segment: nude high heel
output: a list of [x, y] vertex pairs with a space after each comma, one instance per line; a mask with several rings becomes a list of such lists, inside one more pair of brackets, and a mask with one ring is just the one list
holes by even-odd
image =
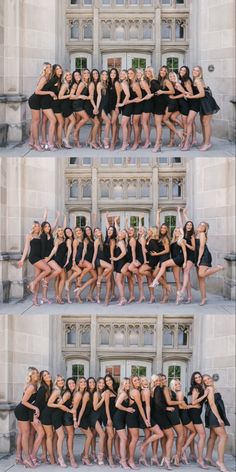
[[171, 466], [170, 465], [170, 461], [168, 460], [164, 457], [163, 458], [160, 465], [162, 467], [164, 466], [166, 470], [173, 470]]

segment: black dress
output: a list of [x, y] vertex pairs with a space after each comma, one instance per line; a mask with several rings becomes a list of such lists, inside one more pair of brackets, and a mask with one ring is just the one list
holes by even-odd
[[159, 261], [159, 256], [155, 256], [151, 255], [151, 252], [157, 252], [159, 251], [158, 242], [156, 239], [151, 239], [147, 242], [146, 246], [147, 254], [147, 262], [151, 269], [155, 269]]
[[[62, 425], [63, 427], [63, 421], [64, 413], [62, 409], [58, 408], [50, 408], [52, 411], [51, 416], [52, 420], [52, 424], [55, 430], [59, 429]], [[54, 402], [57, 403], [58, 403], [59, 400], [58, 399]]]
[[[147, 427], [141, 415], [140, 416], [140, 429], [146, 429]], [[152, 416], [152, 414], [150, 419], [151, 427], [155, 426], [157, 424]], [[147, 419], [146, 408], [146, 403], [147, 402], [143, 401], [142, 402], [143, 409], [146, 417]]]
[[[205, 244], [204, 251], [200, 261], [200, 264], [198, 265], [210, 267], [212, 266], [212, 257], [210, 252], [207, 246], [207, 244]], [[196, 263], [198, 260], [198, 258], [200, 246], [200, 240], [198, 239], [196, 239]]]
[[[165, 261], [170, 259], [170, 253], [166, 253], [166, 254], [159, 255], [158, 258], [158, 264], [160, 268], [162, 264], [164, 261], [165, 263]], [[161, 252], [165, 250], [164, 244], [161, 238], [160, 240], [159, 238], [158, 243], [158, 251], [156, 252]]]
[[41, 108], [41, 98], [42, 96], [35, 93], [34, 93], [29, 97], [28, 101], [30, 109], [35, 110], [40, 110]]
[[[125, 105], [121, 107], [120, 107], [122, 115], [129, 117], [133, 114], [133, 105], [134, 104], [130, 103]], [[125, 98], [125, 94], [122, 88], [120, 98], [120, 103], [124, 103], [123, 102]]]
[[205, 115], [209, 115], [216, 114], [220, 109], [220, 108], [216, 102], [212, 95], [212, 93], [209, 87], [205, 87], [204, 89], [205, 91], [205, 96], [200, 99], [200, 115], [204, 116]]
[[[142, 101], [142, 113], [152, 113], [153, 111], [153, 105], [152, 96], [150, 99]], [[147, 93], [141, 86], [142, 98], [144, 98], [147, 94]]]
[[58, 82], [59, 79], [57, 77], [53, 77], [49, 80], [48, 85], [48, 89], [53, 92], [54, 92], [57, 97], [57, 99], [56, 100], [52, 100], [52, 108], [54, 112], [54, 113], [59, 114], [57, 113], [62, 113], [61, 106], [61, 100], [58, 99], [59, 92], [60, 88], [60, 86]]
[[63, 268], [66, 262], [66, 260], [68, 249], [65, 241], [63, 241], [63, 242], [59, 244], [57, 251], [55, 255], [55, 260], [60, 267]]
[[110, 244], [110, 240], [105, 240], [103, 247], [103, 251], [104, 259], [106, 262], [111, 263], [111, 259]]
[[[168, 112], [173, 113], [179, 110], [179, 103], [178, 99], [173, 99], [169, 97], [171, 96], [167, 96], [167, 110]], [[174, 96], [177, 96], [181, 94], [181, 92], [175, 89], [174, 90]]]
[[[189, 110], [192, 110], [196, 112], [197, 114], [200, 110], [200, 103], [201, 105], [200, 99], [194, 99], [188, 98], [189, 106]], [[198, 88], [194, 85], [192, 85], [193, 95], [197, 95], [199, 92]]]
[[[114, 414], [115, 416], [116, 410], [117, 410], [115, 405], [117, 398], [116, 396], [110, 396], [109, 401], [109, 408], [110, 416], [113, 423]], [[104, 421], [104, 425], [107, 426], [107, 417], [105, 414]]]
[[111, 82], [109, 85], [108, 91], [109, 97], [109, 110], [110, 114], [113, 110], [115, 110], [117, 102], [117, 94], [115, 84], [115, 82]]
[[[172, 411], [166, 411], [167, 416], [172, 426], [175, 426], [181, 424], [178, 405], [171, 406], [171, 408], [175, 409]], [[171, 390], [170, 392], [170, 396], [172, 401], [176, 401], [177, 399], [176, 394], [175, 392]], [[165, 406], [168, 407], [168, 405]]]
[[82, 256], [84, 245], [82, 241], [81, 240], [77, 246], [77, 250], [75, 260], [76, 264], [78, 265], [82, 258]]
[[143, 254], [142, 246], [138, 239], [136, 241], [136, 259], [141, 263], [139, 264], [143, 264], [144, 263], [144, 259]]
[[[195, 251], [190, 249], [187, 247], [186, 246], [187, 257], [187, 261], [191, 261], [194, 265], [196, 261], [195, 258]], [[186, 237], [185, 239], [187, 244], [190, 245], [192, 245], [191, 241], [191, 237]]]
[[[85, 110], [85, 103], [88, 101], [86, 100], [81, 99], [77, 99], [72, 101], [73, 102], [72, 107], [74, 112], [79, 112]], [[80, 95], [89, 96], [89, 92], [88, 87], [86, 84], [82, 90]]]
[[[114, 261], [114, 266], [115, 272], [120, 273], [124, 265], [127, 263], [126, 254], [122, 258], [117, 261]], [[114, 251], [114, 255], [115, 257], [119, 257], [122, 251], [121, 250], [119, 246], [116, 246]]]
[[181, 247], [177, 242], [175, 242], [170, 245], [171, 257], [176, 265], [180, 267], [182, 267], [184, 262], [184, 258], [183, 251]]
[[101, 266], [101, 262], [99, 261], [104, 260], [105, 255], [104, 257], [103, 245], [99, 244], [96, 258], [95, 263], [95, 267], [97, 268]]
[[[67, 412], [63, 412], [63, 425], [66, 426], [72, 426], [74, 424], [73, 415], [72, 413]], [[64, 404], [65, 406], [71, 410], [73, 408], [72, 399], [73, 401], [73, 396], [72, 393], [70, 397]]]
[[[48, 395], [46, 387], [43, 385], [41, 386], [40, 386], [37, 392], [36, 397], [34, 403], [34, 405], [38, 407], [40, 412], [40, 414], [39, 418], [42, 423], [42, 417], [44, 409], [47, 407], [47, 397]], [[30, 421], [33, 421], [33, 417], [34, 413], [33, 410], [30, 410], [30, 417], [31, 417]]]
[[[40, 235], [41, 241], [41, 259], [45, 258], [49, 256], [54, 247], [54, 239], [51, 235], [48, 240], [47, 234], [43, 233]], [[54, 256], [50, 259], [53, 260], [55, 259], [55, 256]]]
[[36, 263], [42, 259], [42, 251], [41, 242], [41, 238], [32, 238], [30, 242], [30, 246], [29, 261], [32, 265]]
[[126, 424], [128, 429], [136, 428], [140, 428], [140, 415], [137, 403], [136, 402], [131, 396], [130, 399], [131, 401], [132, 399], [132, 404], [130, 401], [129, 406], [129, 407], [133, 408], [135, 411], [132, 413], [127, 412], [126, 417]]
[[[153, 98], [153, 114], [160, 115], [164, 115], [168, 103], [166, 94], [157, 95], [155, 94]], [[159, 90], [167, 91], [169, 90], [166, 86], [161, 86], [158, 80], [153, 79], [151, 82], [151, 93], [155, 93]]]
[[172, 426], [166, 412], [166, 403], [163, 391], [163, 387], [157, 386], [154, 391], [154, 393], [152, 405], [152, 410], [151, 415], [153, 419], [159, 426], [162, 430], [171, 428]]
[[[46, 94], [48, 95], [41, 95], [41, 108], [44, 109], [52, 109], [53, 105], [53, 101], [54, 101], [50, 94]], [[50, 88], [50, 81], [48, 81], [43, 87], [41, 90], [42, 91], [51, 91]]]
[[[209, 404], [208, 400], [206, 400], [205, 419], [205, 426], [208, 428], [212, 428], [219, 427], [221, 426], [218, 421]], [[230, 426], [230, 424], [226, 416], [225, 407], [220, 393], [216, 392], [214, 395], [215, 402], [220, 418], [224, 421], [224, 425], [226, 426]]]
[[84, 259], [87, 261], [91, 263], [93, 258], [94, 250], [94, 241], [93, 241], [89, 239], [88, 240], [87, 249]]
[[[190, 418], [194, 425], [195, 424], [203, 424], [201, 417], [203, 404], [205, 403], [205, 399], [203, 399], [200, 403], [201, 406], [197, 408], [196, 407], [191, 408], [188, 410]], [[199, 391], [198, 396], [199, 399], [204, 393], [204, 391], [203, 390], [201, 394]]]
[[94, 429], [97, 421], [101, 424], [100, 425], [106, 426], [107, 422], [107, 420], [105, 408], [105, 400], [96, 412], [92, 407], [90, 418], [91, 427]]
[[[192, 421], [189, 414], [189, 410], [187, 409], [180, 409], [179, 407], [179, 415], [181, 422], [184, 426], [189, 424]], [[187, 405], [188, 402], [186, 397], [184, 397], [184, 400]]]
[[[20, 421], [32, 421], [31, 409], [29, 408], [28, 408], [20, 402], [16, 407], [14, 412], [17, 420]], [[28, 400], [28, 401], [30, 404], [34, 404], [36, 398], [37, 392], [34, 392], [30, 397]]]
[[[91, 427], [91, 417], [93, 398], [93, 394], [92, 396], [90, 393], [89, 398], [87, 403], [79, 425], [79, 427], [86, 430], [90, 427]], [[78, 413], [79, 415], [79, 410]], [[80, 407], [81, 409], [81, 406]]]
[[[62, 99], [61, 102], [61, 111], [64, 118], [66, 118], [70, 116], [73, 112], [73, 102], [69, 98], [67, 99]], [[70, 95], [70, 90], [71, 89], [67, 88], [64, 95]]]
[[[143, 110], [143, 102], [135, 103], [134, 101], [133, 106], [133, 114], [136, 115], [141, 115]], [[130, 100], [134, 100], [135, 99], [139, 97], [133, 89], [131, 85], [130, 88]]]
[[108, 88], [102, 88], [101, 91], [101, 100], [99, 108], [99, 112], [102, 113], [102, 111], [107, 115], [108, 115], [110, 111], [109, 96], [109, 92]]
[[132, 251], [130, 243], [130, 240], [129, 240], [127, 245], [127, 249], [126, 260], [127, 262], [132, 263], [133, 259], [132, 255]]
[[[118, 430], [122, 430], [126, 428], [126, 420], [127, 412], [119, 409], [117, 408], [113, 418], [113, 426], [118, 432]], [[129, 400], [127, 397], [121, 404], [123, 407], [128, 408], [129, 406]]]

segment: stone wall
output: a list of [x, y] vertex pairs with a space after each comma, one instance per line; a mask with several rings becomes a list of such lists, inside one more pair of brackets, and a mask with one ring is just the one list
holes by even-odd
[[[186, 166], [187, 177], [187, 204], [189, 211], [189, 215], [197, 225], [199, 222], [204, 221], [208, 222], [210, 226], [208, 236], [208, 245], [213, 257], [213, 265], [220, 264], [226, 266], [227, 264], [224, 258], [227, 253], [235, 252], [235, 162], [234, 158], [200, 158], [188, 158]], [[226, 275], [225, 270], [207, 279], [207, 286], [208, 290], [214, 293], [223, 294], [224, 290], [224, 279]]]
[[[235, 99], [235, 1], [233, 0], [206, 0], [191, 1], [190, 20], [190, 29], [192, 33], [190, 37], [190, 56], [191, 66], [199, 64], [203, 67], [205, 83], [212, 88], [215, 98], [221, 109], [219, 113], [214, 118], [213, 131], [216, 136], [233, 140], [235, 139], [235, 103], [230, 102]], [[209, 64], [214, 66], [214, 71], [209, 73], [208, 69]]]

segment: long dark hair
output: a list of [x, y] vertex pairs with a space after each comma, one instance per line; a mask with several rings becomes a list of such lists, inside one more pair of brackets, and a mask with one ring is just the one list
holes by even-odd
[[[115, 82], [119, 81], [119, 73], [117, 69], [118, 68], [113, 68], [115, 67], [111, 68], [108, 75], [109, 75], [109, 80], [108, 78], [109, 84], [109, 86], [112, 86]], [[116, 76], [114, 80], [115, 81], [112, 81], [111, 76], [111, 72], [114, 71], [115, 71], [116, 75]]]
[[89, 241], [90, 237], [89, 239], [86, 233], [86, 229], [89, 228], [91, 231], [91, 240], [94, 241], [94, 237], [92, 229], [89, 225], [86, 225], [84, 228], [84, 238], [87, 238]]
[[[165, 66], [161, 66], [161, 67], [158, 74], [158, 79], [157, 79], [161, 87], [162, 85], [163, 87], [164, 82], [168, 77], [168, 70], [167, 66], [163, 65]], [[166, 71], [166, 77], [163, 79], [160, 74], [161, 69], [165, 69]]]
[[78, 86], [78, 84], [75, 79], [75, 73], [79, 73], [80, 75], [80, 82], [81, 80], [81, 70], [77, 68], [73, 71], [72, 76], [72, 85], [77, 84]]
[[[97, 383], [95, 378], [91, 376], [87, 379], [87, 390], [89, 394], [91, 401], [93, 398], [93, 396], [95, 392], [97, 387]], [[90, 391], [89, 385], [89, 381], [92, 380], [93, 380], [95, 384], [94, 390], [92, 391]]]
[[50, 373], [46, 370], [42, 370], [44, 371], [40, 371], [40, 386], [44, 387], [46, 391], [45, 396], [46, 400], [48, 400], [52, 392], [53, 386], [52, 378], [49, 385], [44, 381], [43, 376], [45, 372]]
[[[62, 84], [63, 70], [60, 64], [53, 64], [52, 69], [52, 80], [53, 78], [55, 85], [57, 82], [57, 88], [59, 92], [60, 89]], [[59, 77], [56, 76], [56, 69], [57, 67], [61, 67], [60, 68], [62, 72], [61, 76]], [[55, 81], [56, 79], [56, 83]]]
[[[115, 227], [116, 226], [110, 225], [106, 230], [105, 243], [109, 243], [112, 239], [116, 240], [117, 236], [117, 231]], [[110, 238], [108, 235], [108, 231], [111, 227], [113, 230], [113, 234]]]
[[[117, 394], [118, 386], [114, 378], [111, 374], [106, 374], [104, 378], [105, 384], [105, 390], [108, 390], [113, 393]], [[111, 379], [113, 384], [112, 389], [109, 388], [106, 384], [106, 380], [107, 378]]]
[[182, 65], [184, 66], [180, 67], [180, 71], [183, 68], [187, 69], [186, 70], [185, 76], [181, 77], [179, 72], [178, 74], [179, 78], [181, 82], [181, 84], [183, 87], [186, 81], [187, 83], [188, 79], [191, 83], [191, 84], [193, 83], [191, 78], [190, 75], [190, 70], [188, 66]]
[[[100, 80], [100, 74], [98, 70], [98, 69], [95, 68], [91, 70], [90, 77], [90, 82], [95, 83], [93, 84], [97, 84]], [[97, 72], [98, 76], [98, 79], [96, 83], [95, 82], [93, 76], [93, 72]]]
[[192, 393], [194, 389], [198, 391], [198, 392], [201, 397], [204, 393], [204, 389], [202, 385], [203, 384], [197, 384], [195, 380], [195, 376], [198, 375], [200, 375], [202, 379], [202, 374], [198, 371], [196, 371], [192, 373], [190, 383], [190, 389], [188, 395], [192, 395]]
[[71, 395], [72, 397], [72, 395], [74, 392], [74, 391], [72, 392], [69, 387], [69, 381], [73, 380], [75, 383], [75, 389], [76, 387], [76, 379], [74, 377], [70, 377], [68, 378], [67, 378], [65, 386], [65, 392], [69, 392]]
[[46, 233], [44, 231], [45, 226], [48, 225], [49, 225], [50, 229], [49, 234], [51, 238], [53, 237], [52, 234], [51, 224], [47, 221], [43, 221], [41, 224], [41, 229], [42, 235], [43, 233], [46, 237]]
[[[192, 236], [195, 232], [194, 225], [192, 221], [190, 220], [186, 222], [183, 228], [184, 234], [184, 238], [191, 238]], [[189, 231], [187, 231], [187, 227], [188, 223], [191, 223], [192, 225], [192, 229]]]
[[66, 234], [66, 230], [69, 229], [71, 231], [72, 235], [71, 238], [73, 242], [74, 238], [74, 234], [72, 228], [68, 227], [67, 226], [64, 230], [64, 232], [65, 240], [70, 239]]

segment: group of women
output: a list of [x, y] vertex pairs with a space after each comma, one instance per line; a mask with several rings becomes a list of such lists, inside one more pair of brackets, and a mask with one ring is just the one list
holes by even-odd
[[[200, 468], [207, 469], [211, 466], [216, 467], [222, 472], [227, 472], [224, 462], [224, 454], [227, 438], [225, 427], [229, 425], [221, 395], [216, 389], [212, 377], [207, 374], [202, 376], [199, 371], [192, 374], [188, 401], [182, 389], [180, 379], [173, 379], [168, 387], [166, 376], [162, 374], [153, 375], [150, 382], [146, 377], [134, 376], [122, 379], [118, 390], [114, 378], [109, 374], [96, 380], [92, 377], [75, 379], [71, 377], [66, 380], [58, 374], [53, 384], [51, 374], [46, 370], [39, 372], [35, 367], [29, 367], [22, 399], [15, 409], [15, 415], [18, 421], [18, 432], [16, 458], [17, 463], [23, 463], [26, 467], [33, 468], [40, 464], [37, 455], [41, 445], [42, 451], [42, 463], [57, 464], [64, 468], [66, 464], [63, 457], [63, 444], [66, 436], [67, 458], [74, 469], [79, 465], [75, 458], [74, 445], [75, 432], [79, 429], [85, 438], [81, 458], [83, 464], [88, 466], [95, 462], [102, 467], [106, 461], [113, 468], [116, 461], [125, 469], [137, 469], [135, 454], [137, 453], [139, 465], [149, 466], [147, 457], [151, 448], [151, 465], [162, 465], [168, 470], [172, 470], [172, 464], [178, 467], [180, 463], [189, 464], [189, 460], [196, 461]], [[206, 431], [201, 417], [203, 405], [205, 405], [205, 426], [210, 429], [205, 458], [203, 456], [206, 439]], [[215, 463], [213, 459], [213, 452], [217, 438], [218, 459]], [[144, 432], [138, 454], [137, 452], [140, 429]], [[158, 457], [158, 445], [160, 441], [161, 447], [161, 462]], [[198, 436], [197, 454], [195, 448], [195, 440]], [[175, 439], [175, 454], [173, 449]]]
[[[68, 70], [63, 72], [62, 67], [58, 64], [52, 64], [45, 62], [34, 93], [29, 97], [29, 104], [32, 114], [30, 145], [38, 151], [47, 150], [53, 151], [62, 147], [71, 148], [70, 137], [73, 132], [74, 145], [81, 148], [80, 131], [88, 122], [92, 125], [85, 144], [94, 149], [106, 148], [114, 151], [119, 139], [119, 128], [122, 128], [122, 139], [121, 152], [129, 148], [134, 151], [141, 145], [145, 149], [151, 147], [151, 117], [153, 117], [155, 132], [155, 142], [152, 152], [161, 152], [162, 138], [162, 128], [164, 123], [170, 130], [170, 141], [168, 146], [175, 146], [175, 137], [183, 151], [188, 151], [190, 147], [197, 145], [195, 120], [199, 112], [202, 129], [202, 144], [197, 148], [201, 151], [206, 151], [211, 148], [211, 128], [212, 116], [219, 111], [219, 107], [212, 95], [210, 88], [204, 83], [202, 67], [197, 66], [192, 69], [192, 79], [187, 65], [180, 68], [178, 75], [174, 72], [169, 72], [166, 66], [161, 67], [156, 78], [152, 67], [148, 67], [144, 70], [138, 69], [118, 70], [114, 68], [108, 71], [94, 69], [90, 72], [87, 68], [81, 71], [77, 69], [72, 73]], [[102, 127], [104, 123], [104, 134], [102, 139]], [[39, 140], [41, 126], [41, 143]], [[142, 130], [144, 141], [142, 143]]]
[[[33, 294], [33, 304], [38, 305], [38, 291], [42, 285], [42, 298], [41, 303], [51, 303], [47, 296], [49, 282], [53, 279], [55, 283], [55, 297], [57, 303], [63, 304], [63, 292], [65, 288], [68, 303], [72, 303], [70, 297], [73, 280], [76, 285], [74, 289], [75, 299], [79, 304], [83, 302], [81, 295], [84, 290], [89, 287], [86, 301], [101, 303], [101, 289], [103, 278], [106, 286], [105, 302], [107, 306], [115, 297], [116, 286], [119, 294], [118, 305], [135, 302], [134, 288], [137, 281], [139, 293], [138, 303], [145, 302], [144, 285], [146, 279], [150, 298], [148, 303], [155, 303], [155, 287], [160, 284], [162, 288], [162, 294], [161, 303], [167, 303], [172, 289], [166, 278], [167, 269], [172, 269], [176, 287], [176, 304], [192, 302], [190, 274], [195, 265], [196, 266], [201, 296], [200, 306], [206, 304], [206, 278], [224, 269], [220, 264], [212, 268], [212, 257], [207, 245], [207, 237], [209, 226], [206, 222], [201, 222], [195, 231], [193, 222], [187, 217], [187, 209], [177, 208], [179, 219], [179, 226], [174, 229], [172, 239], [169, 234], [169, 228], [166, 223], [160, 224], [160, 217], [161, 209], [157, 211], [156, 227], [145, 228], [140, 226], [136, 236], [134, 227], [123, 229], [118, 228], [118, 218], [115, 218], [114, 225], [110, 225], [106, 214], [106, 232], [104, 240], [100, 227], [95, 227], [93, 231], [89, 225], [84, 228], [76, 227], [73, 231], [70, 227], [66, 227], [66, 220], [63, 226], [58, 226], [59, 213], [53, 226], [44, 218], [43, 222], [34, 221], [31, 232], [27, 234], [24, 250], [18, 267], [22, 267], [29, 253], [29, 262], [34, 266], [34, 278], [28, 287]], [[127, 279], [129, 295], [128, 301], [125, 296], [125, 283]], [[92, 297], [96, 289], [96, 300]]]

